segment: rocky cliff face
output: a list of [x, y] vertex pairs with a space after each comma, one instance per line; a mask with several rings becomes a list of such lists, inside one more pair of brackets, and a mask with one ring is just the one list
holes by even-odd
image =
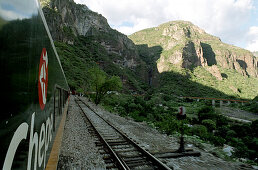
[[[53, 38], [56, 42], [56, 46], [64, 69], [66, 73], [68, 82], [71, 88], [87, 91], [88, 85], [88, 75], [87, 70], [98, 64], [108, 75], [118, 75], [122, 79], [124, 86], [124, 91], [130, 93], [139, 92], [143, 94], [148, 87], [146, 84], [156, 87], [160, 90], [177, 95], [198, 95], [202, 93], [209, 96], [224, 95], [220, 92], [230, 95], [247, 98], [253, 97], [257, 90], [257, 79], [252, 77], [257, 77], [257, 58], [254, 58], [252, 53], [242, 49], [222, 43], [219, 38], [207, 34], [201, 29], [188, 22], [179, 21], [166, 23], [159, 26], [138, 32], [130, 36], [133, 40], [113, 29], [109, 26], [107, 21], [103, 16], [88, 9], [87, 6], [75, 4], [72, 0], [41, 0], [41, 2], [46, 19]], [[221, 68], [228, 68], [237, 70], [241, 74], [247, 76], [240, 76], [234, 71]], [[167, 71], [172, 71], [162, 74], [159, 73]], [[196, 93], [192, 93], [193, 88]], [[137, 46], [132, 42], [136, 42]], [[239, 83], [234, 80], [239, 80]]]
[[138, 61], [137, 62], [138, 55], [134, 43], [124, 35], [115, 30], [110, 27], [107, 21], [103, 16], [92, 11], [85, 5], [76, 4], [73, 0], [41, 0], [41, 4], [44, 6], [43, 9], [50, 31], [54, 40], [64, 42], [69, 44], [73, 44], [78, 37], [82, 36], [87, 37], [94, 36], [96, 41], [98, 41], [106, 50], [109, 53], [120, 56], [113, 62], [122, 67], [136, 68]]
[[[208, 34], [203, 30], [189, 22], [183, 21], [173, 21], [161, 25], [157, 27], [144, 30], [134, 33], [129, 37], [137, 44], [148, 44], [149, 47], [155, 46], [159, 46], [163, 49], [159, 56], [157, 56], [157, 67], [159, 72], [170, 71], [170, 64], [183, 68], [191, 69], [197, 66], [202, 66], [206, 68], [210, 72], [214, 75], [214, 67], [209, 69], [209, 66], [215, 65], [220, 66], [223, 68], [234, 69], [238, 72], [245, 76], [249, 76], [258, 77], [257, 60], [252, 53], [246, 50], [230, 45], [224, 43], [218, 38]], [[218, 73], [219, 69], [216, 69], [217, 74]], [[220, 77], [217, 79], [221, 79]]]

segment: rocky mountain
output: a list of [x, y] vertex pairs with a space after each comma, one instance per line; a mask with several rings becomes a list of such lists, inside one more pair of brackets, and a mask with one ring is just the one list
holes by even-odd
[[[219, 38], [207, 34], [202, 30], [188, 22], [177, 21], [164, 24], [158, 27], [144, 30], [130, 36], [131, 40], [126, 36], [111, 28], [103, 16], [92, 11], [84, 5], [79, 5], [70, 0], [41, 0], [43, 10], [69, 85], [71, 89], [87, 94], [92, 98], [90, 86], [91, 77], [88, 72], [91, 68], [102, 69], [104, 74], [119, 76], [123, 83], [123, 90], [113, 95], [107, 95], [102, 102], [106, 109], [123, 116], [130, 117], [138, 121], [146, 121], [148, 125], [156, 128], [170, 135], [180, 129], [180, 124], [176, 118], [177, 111], [179, 106], [186, 106], [189, 122], [197, 122], [187, 131], [199, 136], [198, 139], [206, 140], [220, 146], [231, 143], [224, 135], [235, 131], [231, 129], [226, 118], [218, 119], [212, 107], [207, 110], [209, 102], [187, 103], [177, 96], [185, 96], [252, 99], [257, 96], [258, 88], [257, 69], [257, 61], [250, 52], [222, 43]], [[243, 134], [233, 133], [232, 140], [236, 147], [241, 146], [239, 156], [248, 155], [254, 160], [255, 146], [250, 140], [251, 136], [245, 134], [250, 129], [256, 129], [248, 126], [237, 126], [236, 131], [243, 128]], [[197, 116], [204, 112], [209, 111], [209, 121], [217, 127], [222, 125], [227, 128], [216, 129], [219, 136], [215, 136], [208, 128]], [[254, 135], [255, 130], [249, 133]], [[247, 142], [248, 146], [243, 144]]]
[[173, 21], [171, 22], [165, 23], [153, 28], [149, 28], [135, 33], [129, 36], [137, 46], [141, 59], [147, 63], [149, 72], [149, 81], [155, 86], [159, 88], [162, 92], [182, 95], [223, 97], [226, 95], [237, 97], [248, 98], [252, 99], [257, 95], [258, 87], [258, 77], [257, 59], [252, 53], [248, 51], [235, 46], [223, 43], [219, 38], [208, 34], [205, 31], [189, 22], [185, 21]]
[[[249, 76], [258, 77], [258, 71], [257, 66], [258, 60], [254, 57], [252, 53], [248, 51], [235, 46], [223, 43], [219, 38], [208, 34], [205, 31], [189, 22], [185, 21], [173, 21], [158, 26], [158, 27], [151, 28], [140, 31], [133, 34], [129, 37], [137, 44], [146, 44], [150, 47], [158, 46], [162, 49], [160, 55], [156, 58], [157, 62], [157, 67], [159, 72], [170, 71], [170, 64], [183, 68], [191, 69], [194, 67], [200, 66], [204, 67], [216, 77], [221, 80], [222, 78], [219, 74], [219, 70], [215, 67], [219, 66], [223, 68], [229, 69], [233, 69], [240, 73], [244, 76]], [[207, 66], [212, 66], [211, 68]]]
[[74, 44], [74, 41], [80, 36], [90, 37], [94, 36], [96, 41], [98, 41], [106, 50], [109, 53], [115, 54], [121, 57], [121, 58], [114, 61], [117, 65], [118, 64], [123, 67], [133, 68], [137, 66], [137, 61], [138, 55], [134, 43], [123, 34], [111, 28], [110, 27], [105, 17], [102, 16], [102, 15], [92, 11], [85, 5], [76, 4], [73, 0], [52, 0], [50, 1], [42, 0], [41, 4], [44, 6], [43, 9], [50, 31], [54, 40], [59, 41], [70, 44]]
[[176, 21], [163, 24], [155, 28], [150, 28], [136, 33], [128, 37], [110, 27], [106, 18], [99, 14], [92, 11], [85, 5], [76, 4], [73, 0], [41, 0], [41, 4], [51, 33], [53, 38], [69, 84], [71, 89], [75, 89], [82, 92], [89, 91], [89, 82], [90, 78], [87, 71], [93, 67], [99, 67], [104, 70], [107, 74], [119, 76], [123, 83], [123, 92], [128, 94], [137, 93], [146, 93], [150, 91], [158, 94], [163, 93], [175, 95], [230, 98], [234, 97], [249, 98], [251, 99], [257, 95], [258, 85], [257, 72], [257, 61], [250, 52], [243, 49], [222, 43], [219, 38], [210, 35], [201, 29], [188, 22], [182, 21]]
[[70, 86], [73, 89], [79, 89], [82, 91], [86, 91], [89, 77], [87, 71], [92, 67], [99, 67], [104, 70], [107, 74], [120, 76], [123, 82], [125, 91], [142, 91], [141, 87], [145, 76], [145, 64], [139, 57], [137, 49], [134, 43], [125, 35], [111, 28], [106, 19], [102, 15], [92, 11], [85, 5], [77, 4], [72, 0], [40, 0], [41, 4], [49, 29], [54, 40]]

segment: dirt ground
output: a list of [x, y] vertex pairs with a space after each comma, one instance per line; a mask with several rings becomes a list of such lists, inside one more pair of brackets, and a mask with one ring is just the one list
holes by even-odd
[[252, 121], [258, 119], [258, 115], [253, 113], [248, 112], [243, 110], [237, 109], [239, 108], [235, 108], [223, 106], [219, 108], [216, 108], [223, 114], [229, 117], [243, 122], [247, 122], [247, 123]]

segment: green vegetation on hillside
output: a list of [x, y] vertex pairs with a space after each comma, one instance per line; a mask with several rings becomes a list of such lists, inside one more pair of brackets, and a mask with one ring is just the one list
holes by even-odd
[[[258, 79], [253, 77], [245, 77], [243, 76], [239, 73], [234, 70], [230, 69], [224, 69], [220, 67], [219, 67], [223, 80], [218, 80], [208, 72], [202, 67], [196, 67], [193, 72], [189, 73], [191, 74], [191, 80], [199, 83], [206, 86], [212, 87], [212, 88], [224, 93], [226, 95], [231, 96], [234, 98], [252, 99], [253, 98], [257, 95], [258, 83]], [[212, 98], [212, 96], [216, 97], [216, 95], [211, 95]]]
[[[219, 80], [215, 77], [206, 69], [211, 66], [201, 67], [202, 66], [194, 67], [192, 70], [180, 68], [172, 64], [168, 64], [169, 69], [170, 71], [160, 73], [156, 72], [153, 77], [157, 79], [158, 82], [156, 88], [161, 92], [166, 92], [167, 94], [181, 96], [207, 97], [226, 98], [234, 98], [251, 99], [258, 95], [258, 79], [253, 77], [243, 76], [235, 70], [231, 69], [226, 69], [218, 66], [222, 80]], [[158, 46], [149, 47], [141, 44], [142, 45], [137, 45], [141, 59], [147, 63], [149, 67], [153, 70], [157, 70], [157, 64], [156, 62], [159, 58], [161, 54], [162, 48]], [[163, 54], [166, 54], [166, 51], [163, 51]]]
[[112, 76], [116, 76], [121, 77], [122, 81], [126, 82], [123, 87], [123, 91], [128, 93], [132, 91], [136, 91], [141, 92], [144, 85], [136, 75], [136, 72], [125, 68], [120, 67], [112, 62], [119, 57], [121, 57], [115, 54], [109, 54], [105, 49], [105, 48], [98, 43], [95, 38], [91, 37], [80, 37], [74, 42], [73, 46], [68, 44], [56, 41], [55, 44], [58, 53], [64, 70], [67, 78], [68, 83], [71, 89], [83, 92], [87, 92], [91, 90], [90, 87], [90, 79], [91, 81], [89, 70], [94, 67], [99, 67], [105, 71], [108, 75]]
[[[257, 141], [258, 137], [257, 132], [257, 122], [253, 122], [252, 124], [244, 125], [229, 120], [209, 106], [211, 102], [196, 102], [180, 99], [179, 96], [218, 97], [219, 98], [242, 98], [251, 99], [258, 95], [258, 79], [251, 77], [245, 77], [233, 70], [222, 68], [222, 66], [218, 66], [223, 80], [218, 80], [206, 69], [216, 63], [214, 50], [222, 48], [222, 57], [227, 51], [227, 47], [240, 53], [246, 53], [239, 48], [225, 45], [216, 37], [204, 33], [204, 31], [196, 27], [189, 26], [189, 22], [172, 22], [164, 24], [159, 27], [147, 29], [134, 34], [131, 37], [137, 45], [138, 54], [130, 39], [118, 32], [109, 28], [105, 19], [101, 16], [89, 10], [80, 10], [85, 12], [85, 16], [89, 21], [91, 16], [98, 16], [99, 22], [103, 22], [99, 28], [90, 22], [86, 24], [92, 24], [84, 37], [75, 33], [76, 29], [71, 16], [66, 16], [63, 22], [60, 11], [51, 8], [47, 13], [49, 17], [64, 23], [59, 27], [52, 28], [55, 32], [57, 39], [55, 43], [68, 83], [71, 89], [85, 94], [97, 103], [101, 103], [106, 109], [117, 113], [122, 116], [128, 116], [139, 122], [145, 121], [151, 126], [158, 129], [162, 132], [171, 135], [179, 131], [181, 124], [176, 117], [177, 111], [179, 106], [185, 106], [187, 110], [187, 119], [184, 123], [185, 132], [187, 136], [193, 136], [203, 141], [211, 143], [217, 146], [223, 146], [223, 144], [228, 144], [236, 148], [235, 156], [238, 157], [244, 156], [254, 161], [257, 156]], [[189, 69], [182, 69], [171, 63], [165, 62], [164, 67], [169, 68], [165, 71], [159, 72], [157, 66], [163, 56], [165, 60], [169, 60], [171, 55], [178, 51], [189, 56], [188, 60], [195, 61], [196, 56], [190, 55], [192, 52], [200, 47], [204, 48], [203, 53], [208, 65], [207, 67], [192, 67]], [[132, 58], [135, 60], [138, 66], [132, 67], [123, 66], [124, 61]], [[110, 90], [119, 90], [123, 83], [123, 87], [121, 91], [112, 93], [106, 93]], [[67, 1], [67, 8], [76, 5], [71, 1]], [[78, 11], [83, 6], [77, 5]], [[109, 88], [114, 85], [116, 88]], [[202, 43], [198, 41], [202, 38]], [[241, 130], [238, 135], [239, 128]]]
[[[221, 42], [219, 38], [208, 34], [196, 26], [195, 26], [189, 22], [181, 21], [175, 21], [166, 23], [154, 28], [149, 28], [135, 33], [129, 36], [137, 46], [141, 59], [147, 63], [154, 70], [158, 70], [158, 66], [164, 70], [161, 74], [156, 71], [155, 78], [159, 81], [158, 85], [159, 91], [166, 92], [172, 95], [185, 96], [208, 97], [233, 98], [252, 99], [258, 95], [258, 79], [252, 76], [244, 76], [236, 70], [224, 67], [222, 64], [230, 66], [225, 57], [228, 56], [230, 57], [238, 55], [239, 56], [252, 55], [249, 51]], [[195, 66], [199, 59], [196, 53], [201, 47], [203, 50], [203, 57], [207, 62], [207, 66]], [[215, 64], [219, 71], [218, 76], [222, 77], [221, 81], [208, 71]], [[237, 60], [240, 66], [238, 66], [244, 68], [247, 66], [241, 60]], [[181, 68], [187, 63], [189, 68]], [[180, 60], [176, 64], [172, 64], [175, 60]]]
[[185, 125], [183, 126], [186, 136], [193, 136], [204, 142], [207, 142], [222, 147], [225, 143], [235, 148], [233, 154], [233, 158], [248, 158], [257, 163], [258, 133], [258, 119], [249, 124], [241, 124], [227, 118], [213, 108], [210, 102], [195, 102], [185, 99], [185, 100], [174, 97], [165, 93], [151, 93], [151, 92], [144, 96], [134, 96], [123, 94], [114, 94], [105, 99], [102, 103], [107, 110], [118, 113], [121, 116], [128, 116], [139, 122], [145, 121], [151, 126], [158, 129], [163, 133], [170, 135], [177, 133], [181, 127], [180, 121], [177, 119], [178, 109], [179, 106], [183, 106], [186, 108], [187, 118], [184, 122]]

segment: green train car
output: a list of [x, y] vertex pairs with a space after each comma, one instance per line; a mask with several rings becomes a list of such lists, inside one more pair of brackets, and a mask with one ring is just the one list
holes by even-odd
[[46, 22], [38, 0], [0, 0], [0, 78], [1, 100], [0, 123], [0, 144], [1, 148], [0, 159], [0, 164], [3, 170], [16, 169], [46, 169], [48, 165], [53, 150], [58, 149], [53, 147], [57, 141], [59, 130], [67, 110], [69, 95], [69, 88], [57, 53]]

